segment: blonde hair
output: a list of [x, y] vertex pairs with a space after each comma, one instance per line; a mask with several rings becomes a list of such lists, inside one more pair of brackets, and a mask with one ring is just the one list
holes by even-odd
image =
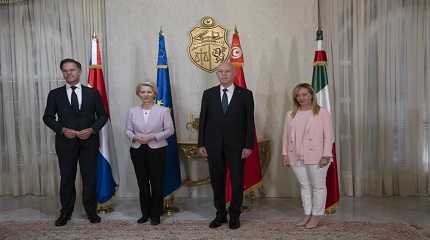
[[145, 86], [150, 87], [154, 93], [154, 98], [157, 94], [157, 88], [153, 82], [141, 82], [143, 83], [139, 83], [136, 87], [135, 92], [138, 97], [138, 94], [141, 88]]
[[316, 96], [314, 91], [311, 85], [307, 83], [301, 83], [297, 85], [293, 88], [292, 94], [294, 106], [293, 110], [291, 114], [291, 117], [294, 118], [296, 114], [300, 107], [300, 105], [298, 101], [297, 100], [297, 95], [299, 91], [299, 90], [304, 89], [308, 90], [308, 92], [312, 97], [311, 101], [313, 114], [316, 115], [318, 114], [321, 107], [318, 104], [316, 100]]

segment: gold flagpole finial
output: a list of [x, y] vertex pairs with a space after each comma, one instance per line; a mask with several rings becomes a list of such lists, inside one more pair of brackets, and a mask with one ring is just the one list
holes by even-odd
[[92, 35], [92, 38], [96, 38], [96, 32], [94, 31]]
[[235, 25], [234, 32], [236, 34], [238, 34], [237, 25]]

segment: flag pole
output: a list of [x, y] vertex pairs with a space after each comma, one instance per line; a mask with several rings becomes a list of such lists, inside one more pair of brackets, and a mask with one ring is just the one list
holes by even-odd
[[[242, 207], [242, 211], [249, 211], [252, 205], [254, 204], [257, 197], [258, 190], [261, 186], [261, 182], [262, 178], [261, 171], [259, 144], [256, 135], [255, 129], [253, 129], [253, 137], [255, 142], [253, 147], [253, 151], [246, 161], [244, 167], [244, 199], [249, 200], [248, 203], [249, 205], [244, 204]], [[231, 44], [232, 50], [230, 54], [230, 63], [234, 65], [236, 72], [234, 83], [240, 87], [247, 88], [246, 83], [245, 77], [243, 69], [244, 59], [239, 37], [239, 32], [236, 24], [235, 26]], [[231, 182], [229, 178], [230, 174], [229, 170], [227, 168], [226, 175], [226, 202], [230, 202], [232, 196], [231, 195], [232, 190], [231, 186]]]
[[[250, 200], [251, 205], [255, 202], [256, 198], [255, 189], [250, 190], [252, 191], [245, 191], [243, 192], [244, 198]], [[241, 207], [241, 211], [244, 212], [249, 211], [250, 209], [250, 207], [244, 203]], [[234, 34], [239, 34], [236, 23], [234, 29]]]
[[[314, 89], [319, 103], [322, 107], [326, 107], [331, 114], [331, 109], [328, 88], [328, 80], [326, 68], [327, 61], [327, 57], [322, 45], [323, 37], [323, 33], [321, 20], [320, 1], [321, 0], [317, 0], [317, 30], [316, 34], [317, 48], [315, 52], [314, 61], [314, 67], [312, 79], [312, 86]], [[340, 198], [338, 177], [337, 170], [336, 150], [335, 146], [335, 142], [333, 142], [332, 151], [333, 157], [333, 161], [328, 170], [326, 178], [327, 194], [325, 208], [325, 214], [334, 214]]]
[[[100, 214], [104, 214], [108, 213], [113, 212], [113, 205], [111, 201], [110, 200], [104, 203], [97, 203], [97, 213]], [[94, 30], [91, 37], [91, 39], [96, 39], [97, 37], [96, 33]], [[91, 69], [91, 66], [90, 67]]]
[[[98, 201], [97, 204], [97, 210], [96, 208], [97, 213], [102, 214], [109, 213], [114, 211], [113, 204], [113, 196], [115, 195], [115, 191], [110, 198], [110, 199], [105, 202], [102, 203]], [[89, 67], [89, 73], [88, 82], [89, 86], [93, 88], [98, 89], [96, 85], [98, 85], [97, 81], [100, 81], [100, 79], [95, 80], [94, 78], [90, 77], [91, 76], [95, 76], [90, 72], [93, 71], [101, 71], [101, 63], [97, 62], [92, 62], [91, 60], [91, 64]], [[91, 38], [91, 57], [92, 59], [93, 49], [93, 45], [92, 41], [97, 41], [97, 36], [95, 31], [93, 31]], [[98, 48], [98, 45], [96, 45], [96, 48]]]
[[164, 201], [164, 212], [169, 216], [170, 216], [178, 212], [180, 212], [180, 209], [174, 205], [175, 198], [175, 194], [173, 192], [172, 194], [165, 198]]
[[[169, 216], [174, 214], [180, 211], [180, 209], [174, 205], [175, 198], [175, 194], [174, 191], [164, 197], [163, 206], [163, 213], [165, 213]], [[157, 62], [157, 86], [159, 91], [161, 91], [159, 87], [159, 81], [162, 79], [159, 79], [159, 71], [167, 71], [167, 77], [168, 76], [168, 72], [167, 55], [165, 55], [165, 53], [164, 40], [163, 41], [163, 46], [162, 55], [163, 60], [161, 63], [159, 58]], [[159, 56], [160, 58], [160, 38], [163, 37], [163, 40], [164, 39], [164, 35], [163, 31], [162, 26], [160, 26], [159, 37]], [[167, 99], [162, 99], [161, 104], [165, 104], [169, 101], [164, 101]], [[170, 108], [174, 105], [169, 105], [171, 106], [165, 106]], [[170, 88], [169, 91], [168, 95], [170, 95]], [[167, 78], [168, 82], [171, 80]], [[175, 139], [175, 145], [176, 143], [176, 137]], [[162, 75], [165, 77], [166, 75]], [[170, 85], [170, 83], [167, 84]], [[163, 79], [166, 80], [165, 78]], [[169, 144], [168, 147], [169, 149]]]
[[321, 30], [321, 22], [320, 7], [320, 0], [317, 0], [317, 22], [318, 30]]

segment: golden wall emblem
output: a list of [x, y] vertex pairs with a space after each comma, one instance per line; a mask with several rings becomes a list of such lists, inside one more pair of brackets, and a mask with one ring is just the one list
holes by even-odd
[[216, 24], [212, 17], [206, 16], [201, 19], [201, 25], [193, 28], [190, 32], [190, 44], [188, 48], [188, 53], [190, 57], [192, 62], [197, 66], [203, 70], [209, 72], [213, 72], [221, 63], [225, 62], [228, 57], [230, 50], [230, 48], [227, 42], [227, 30], [223, 27]]

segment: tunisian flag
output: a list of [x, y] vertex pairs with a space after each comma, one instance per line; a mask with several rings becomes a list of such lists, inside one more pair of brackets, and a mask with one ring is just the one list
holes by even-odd
[[[258, 143], [256, 137], [256, 132], [254, 128], [254, 144], [251, 155], [245, 160], [244, 169], [244, 191], [247, 192], [259, 187], [261, 184], [262, 178]], [[241, 87], [246, 88], [246, 83], [242, 66], [244, 62], [243, 57], [239, 36], [237, 29], [235, 29], [232, 40], [231, 49], [231, 53], [230, 62], [235, 66], [236, 74], [234, 84]], [[232, 191], [230, 174], [230, 170], [231, 169], [227, 168], [226, 175], [226, 197], [225, 202], [230, 202], [232, 195]]]

